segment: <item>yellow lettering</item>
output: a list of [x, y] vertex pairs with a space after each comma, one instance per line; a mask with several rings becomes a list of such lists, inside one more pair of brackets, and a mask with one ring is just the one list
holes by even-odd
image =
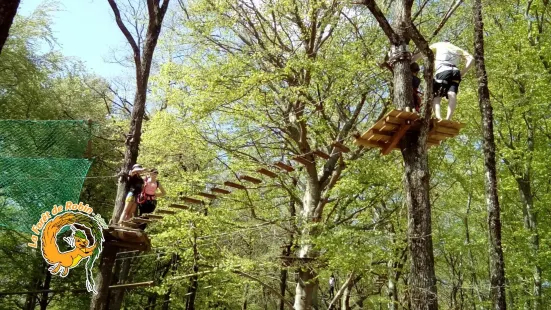
[[31, 239], [33, 242], [34, 243], [29, 243], [27, 244], [28, 246], [33, 248], [37, 248], [37, 244], [38, 238], [36, 235], [32, 235]]
[[36, 234], [38, 235], [40, 234], [39, 227], [38, 229], [37, 225], [33, 225], [31, 230]]

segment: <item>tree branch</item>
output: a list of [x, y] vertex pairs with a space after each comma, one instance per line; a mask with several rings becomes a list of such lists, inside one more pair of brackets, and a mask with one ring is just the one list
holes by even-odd
[[416, 19], [420, 14], [423, 10], [426, 5], [429, 1], [430, 0], [425, 0], [421, 5], [418, 10], [414, 15], [412, 18], [412, 21], [415, 21]]
[[463, 2], [463, 0], [456, 0], [455, 4], [452, 4], [452, 5], [448, 10], [446, 14], [438, 26], [433, 32], [429, 39], [426, 41], [431, 42], [444, 26], [445, 24], [455, 11]]
[[390, 24], [374, 0], [365, 0], [361, 3], [366, 5], [371, 12], [390, 41], [394, 45], [401, 45], [400, 38], [396, 32], [392, 28]]
[[294, 308], [293, 304], [286, 300], [285, 299], [279, 292], [259, 279], [253, 276], [238, 270], [233, 269], [235, 270], [230, 270], [234, 273], [242, 276], [254, 281], [258, 283], [270, 291], [274, 294], [287, 305], [290, 309], [294, 309]]
[[121, 17], [120, 11], [115, 1], [116, 0], [107, 0], [111, 7], [115, 16], [116, 22], [119, 28], [124, 35], [128, 42], [130, 44], [134, 54], [134, 59], [136, 63], [136, 71], [138, 75], [141, 68], [141, 58], [140, 49], [135, 40], [127, 28], [124, 24]]
[[332, 309], [334, 304], [336, 303], [346, 288], [353, 279], [354, 277], [354, 272], [351, 272], [348, 278], [335, 295], [333, 299], [330, 303], [328, 307], [328, 309]]

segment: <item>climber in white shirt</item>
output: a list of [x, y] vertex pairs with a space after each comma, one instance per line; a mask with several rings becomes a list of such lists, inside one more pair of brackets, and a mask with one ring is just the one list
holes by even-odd
[[[440, 108], [441, 99], [445, 96], [448, 100], [448, 108], [446, 120], [450, 120], [457, 105], [457, 94], [459, 90], [459, 85], [463, 76], [467, 73], [472, 65], [474, 60], [473, 56], [466, 51], [446, 41], [432, 44], [429, 48], [435, 53], [435, 75], [433, 85], [434, 98], [433, 101], [433, 106], [435, 113], [437, 119], [442, 119]], [[462, 57], [466, 63], [463, 70], [459, 70], [459, 64]], [[412, 63], [421, 58], [421, 54], [417, 53], [412, 58]]]

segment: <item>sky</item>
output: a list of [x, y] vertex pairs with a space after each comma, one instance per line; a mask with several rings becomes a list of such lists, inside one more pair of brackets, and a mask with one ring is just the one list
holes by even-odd
[[[117, 55], [121, 56], [121, 51], [125, 49], [125, 38], [119, 30], [115, 22], [113, 14], [107, 1], [103, 0], [56, 0], [60, 5], [60, 10], [52, 13], [53, 24], [52, 29], [59, 45], [58, 49], [64, 56], [75, 57], [84, 63], [89, 72], [108, 78], [114, 78], [120, 75], [124, 67], [115, 63], [109, 63], [114, 61], [113, 51], [118, 51]], [[44, 0], [22, 0], [17, 14], [29, 16]]]

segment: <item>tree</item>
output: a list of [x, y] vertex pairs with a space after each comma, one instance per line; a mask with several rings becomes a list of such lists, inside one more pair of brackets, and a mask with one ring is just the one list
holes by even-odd
[[[195, 63], [185, 64], [184, 69], [176, 71], [174, 76], [186, 74], [179, 82], [191, 96], [185, 99], [198, 116], [211, 115], [216, 119], [210, 127], [205, 119], [200, 129], [209, 143], [225, 152], [229, 159], [222, 159], [230, 168], [239, 160], [248, 166], [257, 165], [300, 157], [304, 159], [291, 175], [281, 177], [282, 188], [294, 203], [282, 213], [263, 217], [262, 205], [250, 204], [248, 217], [252, 221], [269, 222], [276, 215], [282, 220], [296, 219], [296, 225], [279, 223], [283, 228], [291, 230], [297, 250], [284, 260], [299, 274], [294, 296], [294, 309], [307, 309], [320, 306], [318, 274], [321, 270], [315, 262], [320, 258], [321, 245], [317, 241], [327, 225], [324, 218], [334, 188], [341, 178], [347, 162], [356, 160], [367, 151], [362, 149], [346, 154], [332, 143], [338, 141], [348, 144], [352, 132], [367, 115], [379, 114], [385, 104], [377, 95], [380, 83], [373, 71], [379, 70], [370, 65], [371, 43], [378, 44], [377, 37], [367, 38], [367, 42], [362, 42], [361, 18], [350, 18], [355, 14], [340, 2], [324, 1], [303, 2], [299, 1], [224, 1], [194, 1], [188, 10], [192, 41], [197, 48]], [[313, 154], [316, 149], [329, 154], [328, 159], [322, 159]], [[272, 203], [279, 205], [282, 201], [274, 199]], [[350, 46], [349, 50], [343, 52], [343, 46]], [[201, 63], [198, 59], [208, 59]]]
[[[147, 95], [147, 89], [151, 68], [154, 53], [161, 30], [163, 20], [167, 11], [170, 0], [164, 0], [161, 4], [161, 0], [147, 0], [148, 22], [145, 38], [142, 42], [141, 33], [136, 29], [136, 38], [131, 34], [123, 20], [119, 9], [115, 0], [108, 0], [114, 14], [118, 26], [121, 31], [132, 48], [135, 69], [136, 87], [130, 122], [130, 129], [127, 138], [123, 164], [121, 168], [121, 173], [129, 172], [136, 161], [138, 156], [145, 106]], [[97, 279], [98, 293], [92, 298], [91, 309], [103, 309], [107, 307], [108, 303], [107, 293], [111, 281], [112, 271], [116, 249], [107, 245], [102, 254], [102, 267]], [[124, 199], [128, 189], [127, 178], [121, 177], [118, 184], [115, 206], [111, 219], [111, 223], [116, 223], [119, 219], [124, 207]]]
[[478, 81], [479, 106], [482, 117], [483, 144], [485, 176], [486, 199], [488, 215], [488, 230], [490, 242], [489, 246], [490, 258], [490, 280], [492, 295], [493, 309], [506, 309], [505, 280], [505, 267], [501, 242], [501, 223], [496, 166], [496, 148], [494, 139], [493, 118], [492, 108], [484, 59], [484, 32], [481, 0], [475, 0], [473, 5], [475, 49], [475, 62]]
[[0, 55], [4, 45], [8, 37], [10, 29], [17, 11], [20, 1], [21, 0], [5, 0], [0, 3]]
[[411, 19], [411, 9], [414, 1], [403, 0], [395, 1], [393, 7], [393, 25], [389, 23], [375, 1], [366, 0], [364, 3], [369, 9], [390, 41], [392, 53], [391, 58], [394, 77], [393, 81], [394, 93], [393, 103], [398, 108], [404, 109], [407, 107], [411, 108], [412, 97], [410, 64], [411, 56], [407, 51], [408, 40], [412, 39], [423, 54], [425, 65], [424, 76], [427, 86], [421, 112], [421, 126], [418, 134], [407, 136], [401, 140], [400, 145], [405, 166], [404, 179], [409, 218], [408, 229], [408, 240], [411, 264], [410, 269], [411, 304], [413, 309], [438, 309], [432, 238], [431, 217], [431, 205], [429, 197], [429, 178], [428, 155], [426, 143], [431, 116], [433, 61], [434, 56], [422, 34], [418, 31]]

